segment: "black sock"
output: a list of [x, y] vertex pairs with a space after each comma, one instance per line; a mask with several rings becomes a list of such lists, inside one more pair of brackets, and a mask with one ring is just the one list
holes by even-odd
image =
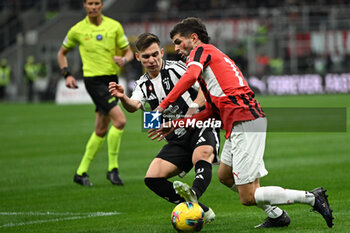
[[209, 185], [211, 181], [212, 175], [212, 167], [211, 163], [209, 163], [203, 160], [199, 160], [195, 165], [195, 171], [196, 175], [194, 180], [193, 183], [192, 188], [195, 192], [197, 196], [198, 200], [200, 198], [205, 191]]
[[[172, 203], [177, 204], [182, 203], [180, 202], [185, 202], [185, 199], [178, 195], [175, 191], [173, 187], [173, 183], [169, 181], [165, 178], [149, 178], [145, 177], [144, 181], [148, 188], [150, 189], [159, 196]], [[208, 211], [208, 207], [199, 202], [198, 204], [200, 205], [205, 212]]]
[[173, 204], [178, 204], [182, 202], [185, 202], [185, 199], [178, 195], [174, 190], [172, 182], [169, 181], [165, 178], [147, 178], [147, 176], [144, 180], [145, 183], [148, 187], [150, 189], [159, 196], [165, 199], [170, 202], [175, 203]]

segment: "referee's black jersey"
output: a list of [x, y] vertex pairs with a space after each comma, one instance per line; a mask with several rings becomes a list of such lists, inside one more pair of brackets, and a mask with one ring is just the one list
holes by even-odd
[[[161, 102], [169, 93], [173, 88], [181, 77], [186, 71], [186, 65], [181, 61], [175, 61], [163, 60], [162, 68], [159, 74], [156, 78], [151, 79], [148, 73], [146, 73], [137, 80], [132, 94], [131, 99], [140, 101], [144, 109], [145, 102], [148, 102], [152, 110], [156, 108]], [[183, 117], [186, 113], [189, 106], [197, 96], [199, 87], [199, 84], [196, 82], [195, 84], [165, 110], [169, 115], [171, 119]]]

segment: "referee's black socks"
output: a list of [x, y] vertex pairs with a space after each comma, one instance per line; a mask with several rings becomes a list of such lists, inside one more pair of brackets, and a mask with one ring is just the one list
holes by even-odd
[[195, 192], [198, 199], [200, 198], [205, 191], [209, 185], [211, 181], [212, 177], [212, 164], [207, 162], [208, 161], [200, 160], [195, 164], [195, 171], [196, 175], [194, 180], [193, 183], [192, 188]]

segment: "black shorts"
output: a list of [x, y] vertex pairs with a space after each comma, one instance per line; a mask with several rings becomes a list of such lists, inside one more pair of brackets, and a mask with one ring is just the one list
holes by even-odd
[[214, 151], [214, 159], [213, 163], [217, 163], [219, 160], [218, 156], [220, 143], [220, 129], [206, 128], [201, 129], [197, 128], [197, 129], [190, 130], [183, 136], [175, 140], [169, 140], [168, 144], [163, 147], [156, 157], [163, 159], [175, 165], [183, 171], [188, 172], [192, 169], [193, 165], [192, 160], [192, 155], [194, 150], [199, 146], [205, 145], [209, 145], [213, 147]]
[[115, 106], [118, 104], [118, 98], [112, 96], [109, 92], [108, 85], [109, 87], [109, 82], [117, 82], [118, 84], [118, 76], [116, 75], [111, 75], [109, 76], [102, 76], [88, 77], [84, 77], [85, 88], [91, 97], [93, 101], [96, 106], [96, 112], [100, 112], [105, 115], [108, 115], [109, 111]]

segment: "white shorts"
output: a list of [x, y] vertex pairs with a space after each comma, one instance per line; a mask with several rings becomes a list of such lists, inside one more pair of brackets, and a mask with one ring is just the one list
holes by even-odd
[[233, 127], [230, 137], [226, 141], [223, 148], [221, 156], [221, 162], [232, 167], [232, 170], [236, 185], [241, 185], [251, 183], [256, 179], [267, 175], [268, 173], [264, 164], [263, 158], [265, 146], [267, 122], [266, 118], [256, 118], [258, 119], [238, 123]]

